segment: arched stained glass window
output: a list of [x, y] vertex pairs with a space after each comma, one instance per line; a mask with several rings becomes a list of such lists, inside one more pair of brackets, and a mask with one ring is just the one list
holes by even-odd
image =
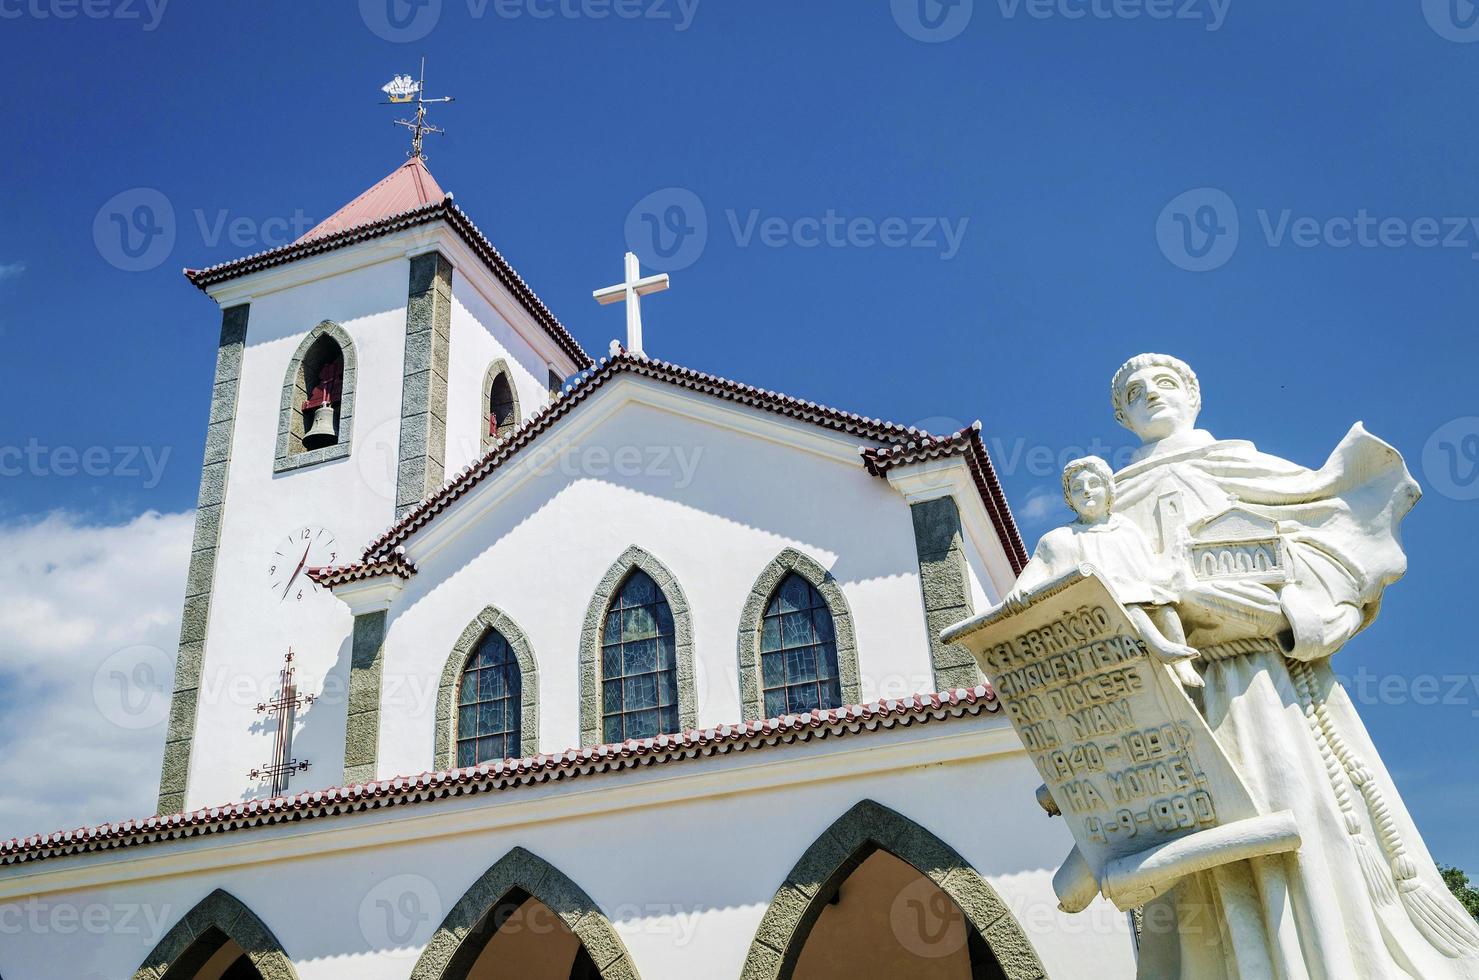
[[638, 568], [626, 578], [607, 611], [602, 638], [602, 736], [606, 744], [679, 731], [679, 707], [677, 687], [674, 622], [666, 597], [653, 578]]
[[509, 758], [521, 758], [521, 727], [522, 675], [515, 653], [503, 635], [496, 630], [490, 630], [479, 643], [464, 668], [460, 683], [456, 734], [457, 766], [462, 767]]
[[834, 627], [830, 610], [821, 594], [800, 575], [788, 574], [777, 588], [765, 610], [761, 636], [761, 665], [765, 717], [840, 707], [842, 701]]

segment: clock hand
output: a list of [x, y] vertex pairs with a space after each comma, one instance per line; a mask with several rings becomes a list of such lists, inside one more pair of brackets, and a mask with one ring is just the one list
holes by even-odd
[[297, 567], [286, 585], [280, 601], [284, 601], [286, 597], [297, 577], [305, 566], [307, 557], [312, 546], [310, 541], [310, 545], [306, 547], [302, 557]]

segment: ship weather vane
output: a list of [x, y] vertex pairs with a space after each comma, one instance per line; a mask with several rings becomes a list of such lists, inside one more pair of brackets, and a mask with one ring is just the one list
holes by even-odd
[[290, 648], [280, 675], [280, 692], [274, 700], [257, 704], [257, 713], [277, 716], [277, 727], [272, 761], [263, 767], [251, 770], [248, 777], [254, 780], [267, 779], [271, 781], [270, 795], [275, 798], [286, 793], [293, 773], [309, 771], [310, 763], [306, 760], [297, 760], [292, 753], [293, 732], [298, 708], [306, 707], [315, 701], [316, 695], [298, 695], [294, 678], [293, 653]]
[[394, 120], [394, 124], [410, 130], [412, 134], [412, 149], [408, 155], [413, 158], [426, 159], [423, 153], [423, 137], [428, 134], [444, 134], [445, 130], [430, 124], [426, 121], [426, 106], [430, 104], [454, 102], [454, 97], [426, 98], [424, 92], [425, 60], [424, 56], [421, 61], [421, 71], [419, 80], [407, 75], [397, 75], [381, 89], [388, 98], [386, 105], [416, 105], [416, 114], [414, 120], [400, 119]]

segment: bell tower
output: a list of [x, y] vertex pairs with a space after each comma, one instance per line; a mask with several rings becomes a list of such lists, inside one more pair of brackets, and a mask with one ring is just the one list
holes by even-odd
[[[288, 717], [294, 755], [312, 763], [278, 790], [293, 793], [369, 778], [377, 749], [365, 715], [380, 710], [379, 639], [372, 610], [360, 616], [315, 584], [305, 571], [360, 558], [346, 551], [370, 540], [484, 451], [492, 413], [516, 402], [525, 418], [550, 401], [549, 377], [567, 378], [591, 365], [590, 357], [437, 182], [418, 153], [290, 245], [205, 269], [187, 270], [186, 277], [220, 306], [221, 328], [159, 799], [161, 814], [271, 795], [275, 786], [259, 776]], [[284, 656], [292, 649], [298, 689], [318, 696], [293, 715], [264, 716], [255, 709], [276, 696]], [[504, 379], [498, 406], [490, 406], [486, 380], [495, 364]]]

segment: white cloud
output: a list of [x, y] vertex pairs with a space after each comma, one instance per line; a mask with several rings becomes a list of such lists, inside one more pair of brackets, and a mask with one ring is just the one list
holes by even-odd
[[27, 267], [25, 262], [18, 261], [11, 263], [0, 263], [0, 283], [8, 279], [17, 278], [25, 271]]
[[1037, 525], [1049, 523], [1059, 523], [1068, 516], [1067, 508], [1063, 501], [1061, 488], [1058, 484], [1034, 486], [1028, 493], [1023, 506], [1016, 511], [1027, 525]]
[[54, 513], [38, 521], [0, 525], [0, 786], [0, 839], [144, 816], [154, 812], [187, 564], [193, 527], [193, 514], [162, 515], [150, 512], [119, 526], [89, 526], [73, 515]]

